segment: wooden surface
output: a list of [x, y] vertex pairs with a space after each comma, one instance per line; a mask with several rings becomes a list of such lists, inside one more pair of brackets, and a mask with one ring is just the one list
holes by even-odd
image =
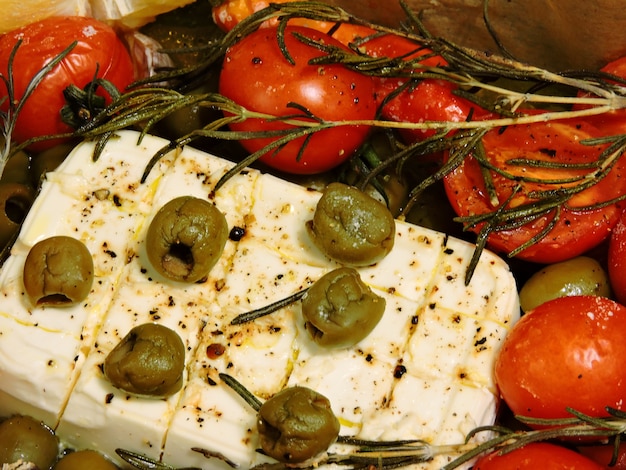
[[[493, 28], [504, 45], [517, 59], [553, 70], [582, 69], [597, 69], [609, 61], [626, 54], [626, 0], [490, 0], [488, 14]], [[497, 48], [484, 25], [482, 0], [406, 0], [412, 9], [421, 13], [424, 23], [433, 35], [446, 37], [458, 44], [497, 53]], [[326, 0], [360, 16], [386, 24], [398, 24], [405, 16], [397, 0]]]

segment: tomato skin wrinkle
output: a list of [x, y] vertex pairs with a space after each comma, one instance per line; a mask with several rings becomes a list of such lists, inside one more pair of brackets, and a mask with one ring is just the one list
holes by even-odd
[[[517, 186], [521, 184], [521, 189], [509, 203], [509, 209], [536, 201], [528, 197], [532, 192], [559, 189], [575, 185], [580, 182], [560, 183], [549, 182], [555, 180], [582, 177], [591, 170], [571, 168], [549, 168], [537, 165], [515, 165], [509, 162], [513, 159], [526, 159], [540, 162], [566, 164], [592, 163], [597, 160], [605, 145], [589, 146], [581, 144], [582, 140], [602, 136], [603, 131], [589, 122], [565, 120], [508, 126], [503, 134], [497, 129], [488, 132], [482, 140], [486, 157], [495, 167], [512, 174], [515, 178], [508, 178], [492, 171], [493, 183], [500, 201], [506, 201]], [[618, 202], [601, 207], [589, 208], [626, 194], [626, 163], [620, 159], [606, 176], [594, 185], [574, 195], [564, 204], [560, 205], [560, 218], [544, 237], [519, 253], [518, 258], [541, 263], [552, 263], [565, 260], [581, 254], [598, 245], [609, 236], [619, 217], [623, 206]], [[488, 196], [479, 164], [472, 156], [444, 177], [444, 185], [450, 201], [456, 213], [463, 217], [481, 214], [493, 213], [496, 209]], [[553, 208], [550, 212], [516, 228], [493, 231], [488, 238], [488, 246], [496, 252], [508, 253], [520, 247], [547, 228], [557, 214]], [[479, 224], [469, 229], [478, 232], [484, 224]], [[539, 181], [529, 181], [530, 177]]]
[[626, 408], [626, 363], [620, 359], [626, 352], [626, 344], [623, 340], [623, 332], [626, 328], [626, 307], [607, 298], [588, 296], [571, 296], [551, 300], [528, 312], [511, 330], [507, 336], [496, 359], [495, 368], [496, 381], [501, 395], [515, 415], [551, 419], [569, 417], [568, 407], [593, 417], [607, 417], [606, 406], [621, 409]]
[[[304, 44], [293, 33], [298, 33], [314, 40], [345, 49], [342, 43], [325, 34], [309, 28], [297, 26], [287, 26], [285, 33], [285, 43], [296, 64], [291, 64], [286, 60], [278, 45], [276, 28], [262, 28], [245, 37], [227, 51], [220, 76], [219, 92], [248, 110], [276, 116], [292, 116], [302, 113], [292, 103], [310, 112], [312, 116], [302, 114], [301, 121], [312, 121], [311, 116], [327, 122], [335, 122], [374, 119], [376, 110], [374, 83], [371, 78], [337, 64], [313, 65], [308, 62], [323, 53], [317, 48]], [[352, 156], [358, 147], [364, 143], [370, 132], [370, 127], [365, 125], [338, 125], [312, 133], [305, 150], [299, 154], [306, 137], [301, 137], [286, 144], [276, 151], [271, 151], [259, 158], [262, 162], [279, 170], [291, 173], [310, 174], [325, 172], [339, 165]], [[278, 120], [250, 118], [230, 125], [231, 130], [253, 132], [290, 129], [295, 127]], [[277, 138], [253, 138], [241, 140], [242, 146], [251, 153], [262, 149]]]
[[[65, 104], [63, 90], [71, 84], [81, 88], [94, 79], [97, 69], [99, 78], [107, 79], [120, 90], [124, 90], [135, 78], [134, 67], [129, 53], [124, 44], [111, 27], [92, 18], [72, 17], [54, 17], [30, 24], [0, 37], [0, 73], [7, 76], [9, 56], [19, 39], [23, 40], [15, 55], [13, 66], [14, 92], [16, 101], [21, 99], [32, 77], [43, 68], [45, 64], [65, 50], [76, 40], [76, 45], [70, 52], [42, 81], [25, 103], [17, 119], [12, 138], [18, 142], [22, 142], [34, 137], [71, 132], [71, 128], [61, 121], [60, 110]], [[36, 152], [44, 150], [58, 144], [57, 140], [35, 143], [28, 149]], [[5, 83], [0, 81], [0, 95], [7, 93]], [[98, 94], [104, 93], [98, 89]], [[3, 110], [7, 109], [5, 103]], [[104, 94], [105, 98], [111, 98]]]

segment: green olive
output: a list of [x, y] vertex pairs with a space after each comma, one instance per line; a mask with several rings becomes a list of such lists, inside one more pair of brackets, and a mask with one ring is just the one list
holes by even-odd
[[322, 395], [308, 388], [299, 386], [284, 389], [262, 404], [258, 414], [258, 426], [261, 447], [266, 454], [281, 462], [290, 463], [300, 463], [312, 458], [324, 451], [336, 440], [340, 427], [339, 421], [333, 413], [328, 399]]
[[520, 303], [522, 310], [529, 311], [549, 300], [559, 297], [579, 295], [589, 295], [610, 297], [611, 293], [608, 276], [598, 261], [588, 257], [580, 256], [569, 260], [549, 265], [532, 275], [525, 283], [520, 291]]
[[42, 422], [26, 416], [17, 415], [4, 420], [0, 425], [0, 464], [10, 464], [21, 460], [35, 464], [37, 468], [43, 470], [51, 468], [57, 458], [59, 447], [59, 442], [53, 431]]
[[34, 191], [30, 186], [19, 183], [0, 183], [0, 249], [5, 246], [13, 239], [33, 202], [35, 195]]
[[312, 220], [307, 222], [307, 229], [315, 244], [330, 258], [340, 263], [355, 266], [365, 266], [374, 264], [386, 256], [393, 248], [395, 236], [395, 221], [391, 213], [385, 205], [354, 187], [339, 183], [331, 183], [326, 188], [318, 203]]
[[115, 387], [130, 393], [146, 396], [157, 397], [164, 397], [175, 393], [182, 388], [185, 356], [185, 347], [179, 335], [174, 331], [162, 325], [153, 323], [146, 323], [133, 328], [107, 356], [104, 363], [104, 374]]
[[[15, 183], [29, 185], [31, 180], [30, 177], [30, 157], [23, 151], [19, 151], [8, 160], [1, 175], [0, 182], [5, 183]], [[0, 139], [0, 143], [3, 143], [4, 139]]]
[[26, 293], [33, 305], [61, 307], [71, 306], [84, 300], [91, 290], [94, 273], [93, 259], [87, 247], [79, 240], [66, 236], [54, 236], [36, 243], [29, 252], [25, 261], [23, 276], [23, 280]]
[[31, 170], [31, 180], [33, 185], [38, 186], [47, 172], [53, 171], [61, 164], [76, 145], [73, 141], [56, 145], [37, 154], [32, 157]]
[[169, 279], [176, 281], [190, 282], [196, 282], [206, 277], [221, 256], [229, 233], [225, 216], [210, 202], [190, 196], [183, 196], [170, 201], [157, 212], [149, 227], [146, 240], [148, 257], [151, 263], [158, 272]]
[[331, 271], [323, 276], [311, 286], [302, 299], [302, 311], [305, 321], [305, 328], [316, 343], [328, 348], [343, 348], [352, 346], [366, 337], [375, 327], [383, 316], [386, 304], [385, 299], [375, 294], [361, 279], [358, 272], [354, 268], [344, 267]]
[[116, 470], [119, 468], [97, 451], [89, 450], [82, 450], [80, 451], [72, 452], [65, 455], [54, 465], [54, 470]]

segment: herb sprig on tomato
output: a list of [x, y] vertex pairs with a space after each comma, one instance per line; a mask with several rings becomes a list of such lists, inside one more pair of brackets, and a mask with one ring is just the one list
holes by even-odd
[[[421, 98], [437, 100], [438, 112], [424, 106], [413, 115], [359, 113], [334, 119], [309, 106], [302, 95], [294, 95], [279, 109], [256, 108], [254, 103], [240, 103], [247, 90], [244, 79], [257, 79], [251, 67], [238, 78], [228, 80], [231, 100], [215, 92], [193, 96], [162, 89], [137, 90], [122, 97], [76, 134], [93, 138], [138, 123], [148, 132], [155, 122], [191, 103], [224, 111], [224, 117], [173, 142], [157, 156], [155, 161], [174, 147], [188, 144], [201, 137], [241, 141], [245, 145], [266, 138], [243, 162], [244, 166], [263, 156], [276, 155], [288, 148], [292, 139], [299, 139], [287, 163], [276, 163], [279, 170], [292, 171], [302, 163], [310, 141], [338, 130], [376, 128], [418, 134], [415, 142], [397, 144], [398, 153], [380, 162], [380, 167], [370, 170], [379, 175], [386, 167], [400, 174], [412, 164], [442, 153], [454, 156], [418, 185], [412, 195], [417, 198], [422, 187], [445, 179], [453, 206], [458, 206], [459, 220], [478, 233], [476, 258], [485, 247], [542, 263], [591, 248], [605, 238], [617, 220], [616, 214], [624, 191], [621, 158], [626, 142], [618, 137], [604, 141], [603, 132], [586, 119], [626, 107], [625, 89], [594, 76], [559, 74], [476, 51], [464, 49], [423, 33], [418, 19], [411, 17], [413, 29], [398, 30], [365, 22], [339, 8], [313, 2], [274, 3], [242, 20], [207, 52], [205, 61], [195, 67], [153, 78], [199, 79], [207, 66], [217, 63], [251, 35], [268, 36], [258, 28], [272, 18], [278, 25], [268, 44], [291, 45], [281, 50], [283, 58], [297, 60], [296, 51], [306, 51], [302, 65], [337, 71], [337, 80], [354, 74], [390, 85], [405, 86], [409, 79], [415, 92], [429, 83], [443, 85], [446, 93], [424, 94]], [[298, 17], [334, 24], [328, 32], [350, 43], [340, 47], [324, 32], [299, 36], [289, 33], [288, 21]], [[490, 151], [517, 134], [511, 141], [519, 155], [501, 154]], [[386, 40], [398, 46], [398, 54], [376, 52]], [[555, 95], [533, 91], [549, 85], [566, 91]], [[275, 86], [300, 86], [298, 80], [283, 80]], [[446, 104], [458, 106], [462, 104], [457, 113], [447, 114]], [[387, 96], [390, 89], [377, 88], [376, 93]], [[533, 178], [519, 172], [532, 168]], [[561, 169], [549, 168], [557, 159]], [[359, 158], [354, 143], [349, 149]], [[532, 110], [550, 105], [549, 111]], [[342, 146], [347, 144], [347, 137], [340, 137]], [[550, 144], [542, 151], [542, 139]], [[374, 31], [369, 40], [361, 36]], [[535, 147], [524, 149], [527, 141]], [[246, 64], [252, 67], [254, 56]], [[583, 227], [579, 238], [577, 226]]]

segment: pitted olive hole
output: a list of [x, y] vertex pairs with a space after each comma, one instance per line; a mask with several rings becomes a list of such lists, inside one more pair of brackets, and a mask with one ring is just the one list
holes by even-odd
[[71, 304], [72, 300], [66, 296], [62, 294], [53, 294], [44, 296], [37, 300], [36, 305], [39, 306], [45, 305], [50, 306], [61, 306]]
[[162, 261], [163, 269], [175, 276], [184, 278], [192, 272], [194, 265], [194, 259], [192, 249], [190, 246], [180, 243], [175, 243], [170, 246], [169, 251], [163, 256]]
[[5, 203], [5, 213], [8, 219], [12, 222], [16, 224], [20, 224], [24, 219], [27, 213], [30, 206], [30, 201], [22, 197], [12, 197], [7, 199]]
[[305, 322], [305, 330], [308, 331], [311, 337], [314, 342], [319, 342], [322, 338], [324, 336], [324, 332], [318, 328], [317, 328], [310, 322]]

